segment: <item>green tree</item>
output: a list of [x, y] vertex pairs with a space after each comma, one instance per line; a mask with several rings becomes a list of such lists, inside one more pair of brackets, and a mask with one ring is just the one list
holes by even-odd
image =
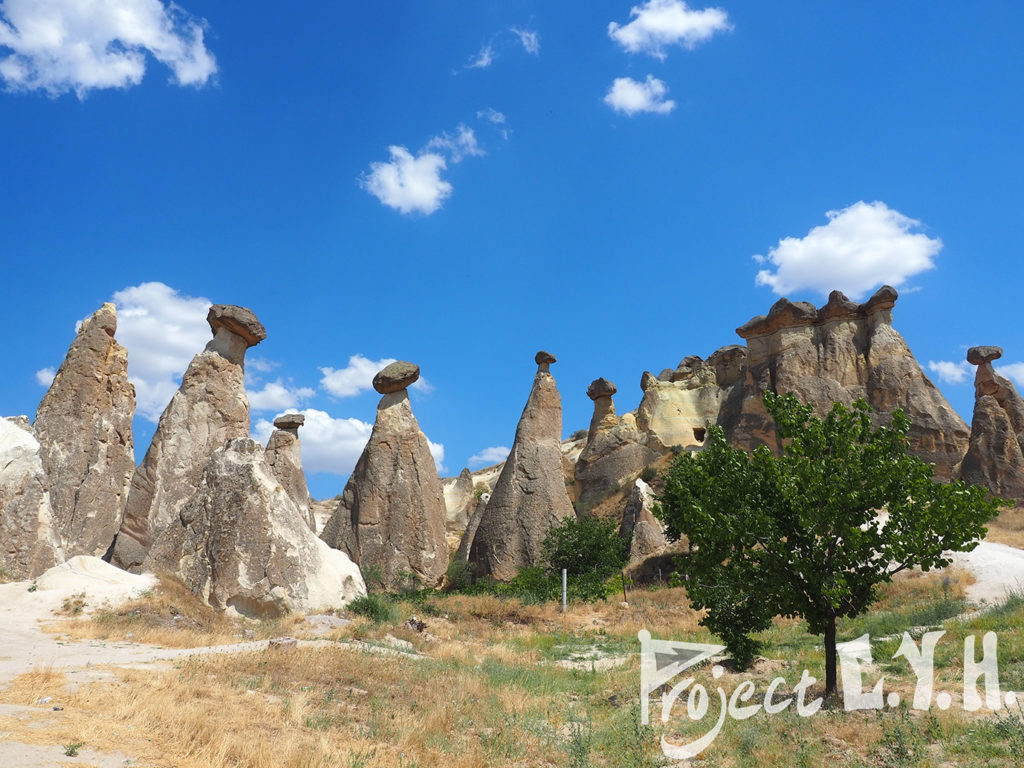
[[804, 618], [813, 634], [824, 635], [827, 696], [836, 693], [836, 620], [864, 613], [875, 599], [877, 586], [912, 566], [928, 570], [950, 564], [950, 551], [969, 551], [986, 532], [984, 525], [1006, 503], [990, 497], [986, 490], [959, 482], [940, 483], [933, 480], [933, 466], [907, 453], [909, 421], [903, 411], [895, 410], [888, 425], [872, 429], [869, 405], [860, 399], [847, 408], [837, 402], [823, 420], [792, 394], [781, 396], [768, 391], [763, 399], [785, 445], [779, 457], [763, 446], [751, 453], [730, 448], [720, 427], [711, 427], [702, 452], [677, 456], [666, 475], [666, 484], [656, 512], [665, 523], [670, 537], [687, 536], [692, 547], [687, 566], [687, 591], [694, 606], [708, 611], [702, 623], [725, 641], [738, 664], [746, 667], [759, 647], [750, 634], [767, 629], [776, 615]]
[[570, 590], [585, 600], [603, 599], [605, 595], [605, 583], [609, 578], [618, 573], [628, 558], [628, 544], [619, 535], [614, 521], [590, 517], [577, 518], [570, 517], [562, 521], [550, 530], [543, 543], [543, 559], [552, 577], [559, 577], [563, 567], [568, 572]]

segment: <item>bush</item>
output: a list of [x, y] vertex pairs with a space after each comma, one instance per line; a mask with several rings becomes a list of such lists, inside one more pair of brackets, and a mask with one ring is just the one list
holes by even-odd
[[461, 591], [466, 589], [474, 584], [474, 577], [472, 569], [469, 563], [461, 560], [454, 559], [450, 561], [446, 574], [446, 587], [448, 591]]
[[586, 517], [581, 519], [567, 518], [551, 530], [543, 543], [544, 560], [550, 571], [558, 575], [564, 567], [572, 577], [588, 575], [595, 576], [602, 581], [619, 572], [627, 560], [628, 554], [627, 543], [618, 535], [617, 526], [613, 520]]
[[573, 441], [584, 439], [588, 437], [589, 431], [585, 429], [581, 429], [575, 431], [571, 434], [569, 439]]
[[377, 624], [394, 621], [397, 616], [397, 608], [392, 598], [380, 593], [372, 593], [352, 600], [348, 606], [348, 610], [352, 613], [368, 618]]
[[652, 466], [646, 466], [641, 472], [640, 479], [649, 484], [655, 481], [658, 476], [657, 470]]

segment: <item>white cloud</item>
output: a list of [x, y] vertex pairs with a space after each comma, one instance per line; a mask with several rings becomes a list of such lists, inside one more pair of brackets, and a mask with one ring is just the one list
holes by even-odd
[[56, 369], [52, 367], [46, 367], [35, 372], [35, 378], [38, 384], [46, 388], [50, 387], [56, 375]]
[[446, 132], [432, 138], [423, 150], [429, 152], [442, 152], [447, 154], [452, 163], [457, 163], [467, 156], [484, 156], [484, 152], [479, 146], [474, 131], [461, 123], [457, 128], [455, 135]]
[[[325, 367], [318, 368], [323, 375], [320, 383], [322, 388], [330, 394], [340, 398], [351, 397], [372, 389], [372, 381], [376, 373], [397, 360], [393, 358], [384, 358], [377, 360], [372, 360], [360, 354], [350, 356], [347, 367], [340, 369]], [[410, 387], [424, 394], [428, 394], [434, 390], [433, 385], [422, 376]]]
[[538, 55], [540, 50], [539, 34], [535, 31], [512, 27], [511, 31], [517, 36], [525, 51], [532, 55]]
[[1009, 379], [1019, 388], [1024, 388], [1024, 362], [1017, 362], [999, 366], [995, 368], [996, 372]]
[[[335, 473], [347, 477], [352, 471], [372, 432], [372, 425], [355, 418], [335, 418], [323, 411], [315, 409], [306, 409], [300, 412], [305, 415], [305, 424], [299, 429], [303, 466], [306, 473], [321, 472]], [[253, 438], [265, 445], [273, 431], [272, 420], [260, 419], [253, 427]], [[444, 446], [427, 440], [439, 472], [445, 471], [443, 466]]]
[[245, 364], [247, 369], [265, 373], [272, 371], [280, 366], [279, 362], [256, 356], [246, 358]]
[[691, 9], [681, 0], [649, 0], [643, 6], [633, 6], [630, 12], [632, 20], [624, 26], [612, 21], [608, 26], [608, 35], [630, 53], [646, 53], [663, 60], [666, 56], [665, 48], [676, 44], [691, 50], [710, 39], [716, 32], [731, 30], [727, 14], [722, 8]]
[[639, 82], [628, 77], [616, 78], [604, 99], [605, 103], [615, 110], [631, 116], [641, 112], [668, 114], [676, 107], [675, 101], [665, 99], [668, 89], [664, 82], [648, 74], [645, 82]]
[[441, 177], [441, 172], [447, 169], [447, 162], [458, 163], [466, 156], [480, 156], [484, 154], [472, 129], [460, 124], [455, 134], [443, 133], [430, 139], [419, 155], [413, 156], [406, 147], [393, 145], [388, 148], [392, 159], [388, 162], [372, 162], [368, 173], [364, 173], [360, 180], [361, 186], [385, 205], [405, 214], [418, 213], [429, 215], [438, 210], [453, 191], [452, 184]]
[[493, 108], [489, 107], [483, 110], [479, 110], [476, 114], [477, 118], [485, 120], [496, 125], [503, 125], [506, 121], [506, 117], [503, 113]]
[[828, 224], [815, 227], [803, 238], [786, 237], [770, 250], [767, 257], [758, 255], [753, 258], [760, 264], [768, 263], [777, 268], [774, 272], [768, 269], [757, 272], [756, 285], [769, 285], [776, 294], [783, 295], [809, 289], [825, 295], [833, 289], [842, 290], [855, 299], [860, 299], [871, 289], [884, 283], [899, 287], [910, 277], [934, 267], [933, 259], [942, 248], [942, 240], [911, 231], [921, 226], [921, 222], [912, 219], [880, 202], [867, 203], [860, 201], [842, 210], [827, 211]]
[[9, 54], [0, 59], [0, 78], [13, 90], [43, 90], [55, 95], [73, 90], [81, 98], [92, 88], [125, 88], [139, 84], [145, 73], [147, 53], [170, 68], [178, 85], [202, 86], [218, 71], [215, 59], [205, 46], [203, 22], [194, 20], [178, 5], [157, 0], [3, 0], [0, 4], [0, 57], [9, 49]]
[[117, 339], [127, 349], [129, 378], [135, 386], [138, 413], [155, 423], [179, 385], [181, 376], [193, 357], [202, 350], [212, 337], [206, 318], [211, 303], [207, 298], [182, 296], [175, 290], [160, 282], [148, 282], [116, 292], [112, 298], [118, 309]]
[[251, 390], [247, 392], [251, 410], [258, 411], [293, 409], [316, 394], [313, 389], [306, 387], [292, 387], [278, 379], [273, 382], [267, 382], [261, 390]]
[[476, 68], [486, 68], [490, 66], [496, 57], [493, 45], [489, 43], [484, 45], [476, 55], [470, 61], [466, 66], [471, 69]]
[[427, 152], [414, 157], [405, 147], [393, 145], [389, 147], [391, 162], [372, 162], [368, 173], [363, 175], [361, 182], [362, 186], [384, 204], [404, 214], [421, 213], [428, 215], [434, 213], [453, 192], [451, 183], [441, 178], [441, 172], [446, 169], [446, 161], [440, 154]]
[[506, 446], [493, 446], [484, 449], [469, 458], [468, 463], [470, 467], [489, 466], [505, 461], [510, 452], [510, 448]]
[[946, 361], [928, 361], [928, 369], [936, 375], [940, 382], [952, 384], [959, 384], [964, 382], [971, 373], [972, 369], [971, 365], [965, 361], [958, 362]]

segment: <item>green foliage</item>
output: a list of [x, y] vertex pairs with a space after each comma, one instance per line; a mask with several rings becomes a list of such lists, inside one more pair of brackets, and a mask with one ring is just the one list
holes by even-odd
[[397, 618], [397, 610], [396, 605], [392, 598], [380, 593], [371, 593], [364, 596], [356, 598], [348, 604], [348, 611], [368, 618], [377, 624], [391, 622]]
[[618, 534], [617, 527], [614, 521], [589, 517], [578, 519], [569, 517], [552, 528], [543, 543], [543, 554], [546, 565], [552, 572], [560, 573], [563, 568], [572, 576], [593, 575], [603, 580], [618, 572], [629, 557], [627, 545]]
[[85, 741], [78, 741], [63, 745], [64, 749], [64, 755], [70, 757], [77, 757], [79, 754], [79, 750], [85, 745]]
[[581, 440], [587, 438], [589, 433], [588, 429], [579, 429], [572, 432], [569, 438], [572, 441]]
[[474, 582], [474, 578], [472, 568], [468, 562], [453, 558], [449, 563], [446, 573], [446, 589], [449, 591], [463, 591], [470, 587]]
[[656, 469], [652, 466], [645, 466], [640, 474], [640, 479], [649, 484], [653, 482], [657, 479], [658, 473]]
[[918, 565], [925, 571], [950, 564], [946, 552], [971, 550], [985, 533], [984, 525], [1005, 502], [989, 498], [986, 490], [956, 481], [946, 484], [934, 482], [932, 466], [907, 453], [908, 418], [895, 410], [888, 426], [872, 429], [869, 405], [860, 399], [849, 408], [837, 403], [824, 419], [813, 416], [813, 407], [800, 403], [794, 395], [779, 396], [768, 391], [763, 400], [785, 444], [782, 457], [761, 446], [752, 454], [729, 447], [722, 428], [711, 426], [702, 452], [677, 456], [670, 468], [656, 513], [664, 520], [670, 537], [687, 536], [692, 548], [687, 563], [689, 596], [695, 607], [709, 611], [702, 623], [725, 641], [741, 667], [756, 655], [757, 644], [749, 635], [768, 628], [775, 614], [805, 618], [812, 634], [824, 634], [831, 692], [834, 688], [835, 630], [837, 618], [861, 615], [875, 599], [877, 586], [899, 572]]

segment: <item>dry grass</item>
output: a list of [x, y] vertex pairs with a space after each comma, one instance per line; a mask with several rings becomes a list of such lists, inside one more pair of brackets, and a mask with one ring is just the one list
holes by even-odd
[[1002, 510], [998, 516], [988, 523], [988, 534], [985, 540], [1000, 543], [1017, 548], [1024, 549], [1024, 507], [1014, 507]]

